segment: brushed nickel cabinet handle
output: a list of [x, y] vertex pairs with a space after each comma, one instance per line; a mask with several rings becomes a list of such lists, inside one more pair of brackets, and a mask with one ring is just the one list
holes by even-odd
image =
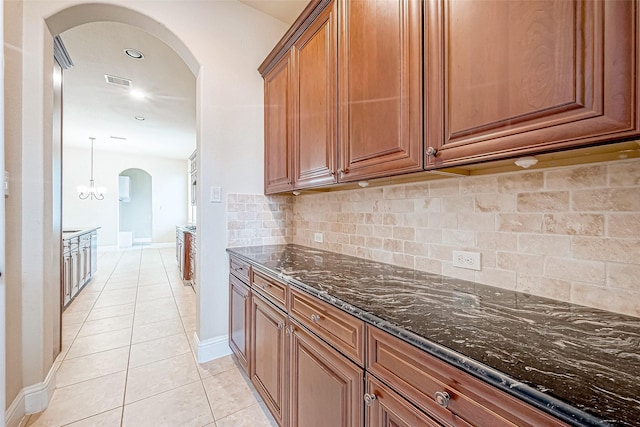
[[310, 317], [312, 322], [315, 323], [319, 323], [320, 319], [321, 321], [321, 316], [316, 314], [312, 314]]
[[426, 151], [427, 156], [434, 157], [436, 157], [437, 153], [437, 149], [433, 147], [428, 147]]
[[370, 393], [365, 393], [364, 398], [365, 404], [368, 406], [372, 406], [375, 401], [377, 400], [377, 396], [373, 393], [369, 394]]
[[434, 397], [437, 404], [445, 409], [448, 405], [450, 400], [450, 395], [445, 391], [443, 392], [436, 392]]

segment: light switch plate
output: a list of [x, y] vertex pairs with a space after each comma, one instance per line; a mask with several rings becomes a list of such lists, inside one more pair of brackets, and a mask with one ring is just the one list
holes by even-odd
[[323, 243], [323, 233], [314, 233], [314, 241], [318, 243]]
[[221, 203], [221, 187], [211, 187], [210, 190], [210, 202], [213, 203]]

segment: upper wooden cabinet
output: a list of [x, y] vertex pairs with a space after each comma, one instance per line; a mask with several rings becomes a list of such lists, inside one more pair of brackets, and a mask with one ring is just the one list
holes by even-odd
[[[426, 167], [446, 166], [580, 146], [638, 135], [639, 127], [637, 68], [638, 52], [638, 1], [517, 1], [487, 0], [479, 2], [462, 0], [438, 0], [425, 3], [425, 37]], [[429, 155], [429, 148], [438, 149], [435, 157]]]
[[291, 55], [287, 54], [264, 76], [264, 91], [265, 157], [265, 193], [269, 194], [293, 190], [293, 159], [292, 146], [293, 124], [292, 107], [293, 103], [292, 78], [292, 64]]
[[329, 184], [336, 182], [337, 142], [336, 124], [337, 106], [336, 96], [337, 86], [337, 31], [336, 4], [333, 0], [314, 21], [292, 48], [294, 65], [294, 109], [293, 113], [294, 123], [294, 162], [295, 180], [294, 184], [296, 188], [306, 188]]
[[345, 0], [341, 2], [340, 17], [339, 72], [339, 101], [340, 181], [352, 181], [422, 170], [422, 0], [385, 0], [377, 1]]

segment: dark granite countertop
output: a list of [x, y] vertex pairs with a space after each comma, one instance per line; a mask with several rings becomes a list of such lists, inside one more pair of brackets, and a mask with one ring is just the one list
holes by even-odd
[[573, 425], [580, 426], [605, 425], [640, 426], [640, 319], [633, 317], [488, 286], [296, 245], [274, 245], [254, 247], [231, 248], [227, 251], [250, 263], [257, 269], [277, 277], [348, 312]]

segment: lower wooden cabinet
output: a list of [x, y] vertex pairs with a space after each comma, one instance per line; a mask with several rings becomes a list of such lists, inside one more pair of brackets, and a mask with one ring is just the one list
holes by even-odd
[[287, 363], [285, 326], [287, 319], [284, 313], [272, 305], [257, 292], [253, 292], [251, 300], [251, 310], [252, 328], [250, 348], [250, 378], [256, 389], [280, 426], [287, 426]]
[[230, 273], [229, 280], [230, 291], [229, 328], [229, 344], [232, 350], [237, 357], [240, 364], [248, 375], [250, 371], [249, 362], [249, 349], [250, 337], [251, 292], [249, 286]]
[[340, 353], [292, 321], [287, 330], [291, 337], [289, 382], [290, 386], [290, 426], [311, 427], [341, 426], [346, 427], [363, 425], [363, 369], [353, 363]]
[[439, 427], [441, 425], [423, 413], [405, 399], [371, 375], [367, 373], [365, 403], [366, 401], [366, 427]]
[[[371, 325], [362, 326], [363, 334], [354, 322], [360, 320], [343, 311], [338, 316], [318, 299], [274, 278], [256, 273], [250, 266], [232, 258], [230, 265], [230, 345], [242, 366], [247, 369], [252, 382], [280, 427], [424, 427], [447, 426], [463, 427], [476, 426], [567, 426], [563, 422], [544, 412]], [[358, 366], [360, 359], [352, 355], [366, 355], [364, 366]], [[356, 337], [350, 340], [334, 339], [340, 336]]]

